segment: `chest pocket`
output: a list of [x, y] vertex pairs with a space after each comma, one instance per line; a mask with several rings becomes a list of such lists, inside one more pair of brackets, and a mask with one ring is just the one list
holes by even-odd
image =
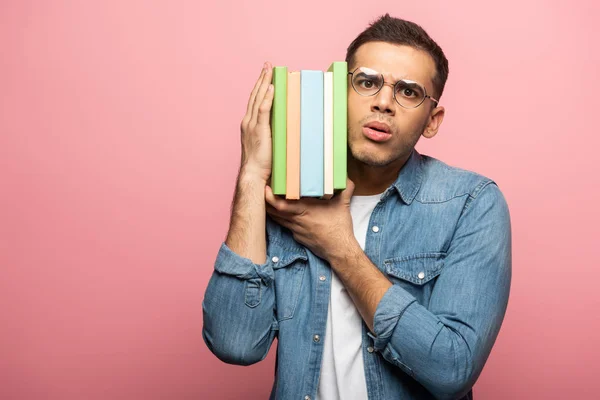
[[444, 258], [447, 253], [439, 252], [431, 252], [427, 253], [420, 253], [412, 255], [389, 258], [384, 261], [384, 269], [392, 282], [401, 286], [411, 293], [421, 304], [427, 305], [432, 291], [435, 279], [442, 271], [444, 267]]
[[278, 321], [280, 321], [293, 318], [299, 299], [304, 276], [308, 265], [307, 261], [308, 259], [304, 251], [297, 250], [293, 251], [289, 251], [282, 249], [279, 256], [273, 256], [272, 263], [275, 279], [276, 316]]

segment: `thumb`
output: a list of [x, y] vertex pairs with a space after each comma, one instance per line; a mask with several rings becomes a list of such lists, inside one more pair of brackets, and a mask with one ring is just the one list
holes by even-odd
[[353, 182], [348, 178], [347, 177], [346, 184], [346, 189], [345, 189], [340, 193], [340, 197], [342, 201], [349, 203], [355, 189], [355, 186]]

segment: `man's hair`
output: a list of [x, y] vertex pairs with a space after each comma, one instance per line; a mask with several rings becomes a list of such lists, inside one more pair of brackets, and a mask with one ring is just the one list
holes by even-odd
[[348, 47], [346, 55], [346, 61], [349, 67], [353, 65], [355, 53], [360, 46], [369, 42], [385, 42], [398, 45], [406, 45], [424, 51], [430, 55], [434, 61], [436, 68], [436, 73], [432, 81], [438, 100], [442, 95], [449, 71], [448, 66], [448, 61], [439, 45], [429, 36], [423, 28], [415, 23], [405, 20], [392, 17], [387, 12], [386, 14], [370, 24], [368, 28], [358, 35]]

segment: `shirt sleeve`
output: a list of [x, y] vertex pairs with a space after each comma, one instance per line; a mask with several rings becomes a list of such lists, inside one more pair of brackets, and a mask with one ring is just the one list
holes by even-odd
[[269, 256], [264, 264], [258, 264], [233, 252], [226, 244], [222, 243], [216, 258], [213, 272], [206, 289], [203, 301], [203, 339], [213, 354], [226, 363], [241, 365], [250, 365], [265, 358], [276, 334], [278, 327], [274, 311], [275, 303], [274, 284], [274, 274]]
[[444, 266], [434, 285], [428, 307], [424, 307], [409, 293], [398, 284], [390, 287], [379, 303], [374, 318], [374, 335], [369, 334], [374, 340], [374, 347], [387, 360], [411, 376], [431, 392], [436, 398], [445, 399], [460, 398], [470, 390], [481, 372], [499, 332], [507, 307], [511, 277], [511, 229], [509, 211], [504, 197], [495, 183], [491, 181], [468, 199], [444, 260]]

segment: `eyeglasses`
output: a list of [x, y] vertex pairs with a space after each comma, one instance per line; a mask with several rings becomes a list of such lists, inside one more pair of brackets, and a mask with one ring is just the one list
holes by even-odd
[[402, 79], [393, 84], [385, 82], [382, 74], [372, 69], [364, 67], [358, 67], [352, 72], [347, 73], [352, 77], [351, 83], [354, 90], [361, 96], [374, 96], [382, 89], [385, 84], [393, 87], [393, 96], [395, 100], [401, 107], [410, 109], [420, 106], [428, 97], [438, 105], [439, 101], [433, 98], [426, 93], [426, 89], [416, 81]]

